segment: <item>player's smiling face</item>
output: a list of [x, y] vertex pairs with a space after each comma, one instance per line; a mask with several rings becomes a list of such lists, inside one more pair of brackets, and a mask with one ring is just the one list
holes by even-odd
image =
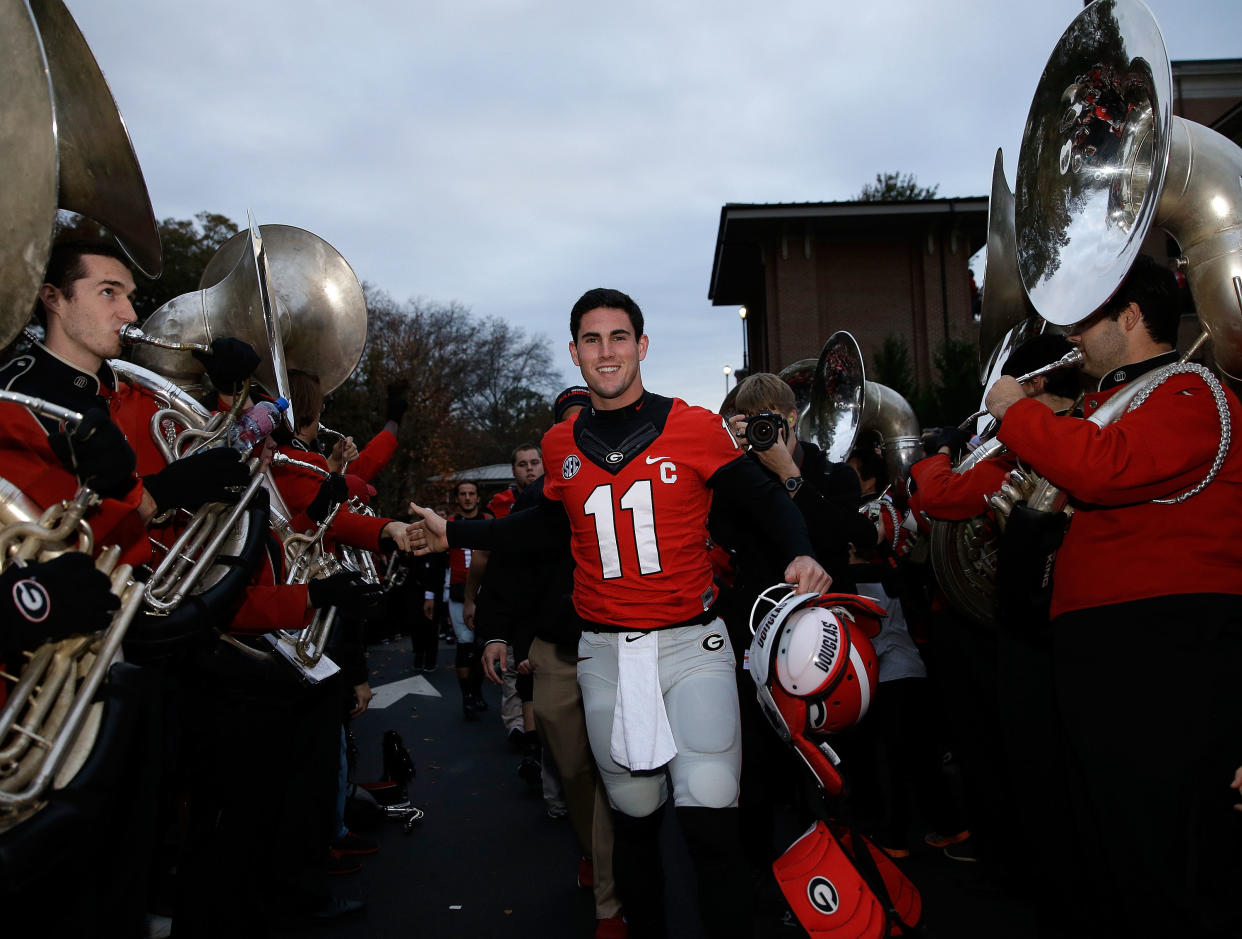
[[604, 410], [621, 408], [639, 399], [643, 392], [639, 364], [646, 356], [648, 336], [636, 337], [629, 315], [623, 309], [600, 307], [587, 312], [582, 316], [576, 341], [570, 343], [570, 353], [591, 392], [594, 406]]

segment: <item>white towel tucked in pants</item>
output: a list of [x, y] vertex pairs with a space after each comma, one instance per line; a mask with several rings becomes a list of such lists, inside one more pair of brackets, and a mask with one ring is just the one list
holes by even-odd
[[621, 633], [616, 635], [618, 658], [617, 694], [612, 729], [610, 751], [614, 761], [632, 771], [653, 770], [667, 764], [677, 753], [660, 685], [658, 631], [643, 633]]

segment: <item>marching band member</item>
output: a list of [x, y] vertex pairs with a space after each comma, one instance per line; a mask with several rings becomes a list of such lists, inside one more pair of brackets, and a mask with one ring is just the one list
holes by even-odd
[[[1242, 412], [1237, 397], [1207, 374], [1171, 373], [1159, 378], [1146, 397], [1112, 423], [1056, 418], [1048, 408], [1028, 398], [1012, 378], [1001, 378], [986, 396], [990, 412], [1002, 420], [999, 439], [1067, 494], [1074, 511], [1053, 571], [1052, 614], [1054, 684], [1075, 791], [1077, 831], [1092, 872], [1084, 910], [1105, 933], [1122, 926], [1131, 936], [1235, 936], [1242, 927], [1242, 905], [1237, 890], [1237, 820], [1228, 786], [1242, 728], [1242, 699], [1236, 688], [1242, 669], [1242, 545], [1232, 521], [1242, 500], [1242, 443], [1227, 430]], [[1148, 257], [1140, 257], [1108, 304], [1072, 327], [1068, 338], [1084, 352], [1084, 371], [1099, 382], [1083, 406], [1088, 418], [1131, 383], [1173, 363], [1179, 312], [1174, 274]]]

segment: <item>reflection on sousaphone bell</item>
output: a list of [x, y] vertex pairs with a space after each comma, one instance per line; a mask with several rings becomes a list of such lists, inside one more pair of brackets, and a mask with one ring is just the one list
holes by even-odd
[[1185, 259], [1187, 280], [1205, 333], [1211, 338], [1218, 367], [1235, 378], [1242, 376], [1242, 157], [1242, 148], [1205, 126], [1171, 115], [1172, 71], [1161, 33], [1149, 9], [1135, 0], [1099, 0], [1077, 15], [1050, 56], [1032, 101], [1018, 163], [1015, 202], [1019, 273], [1035, 310], [1051, 323], [1067, 326], [1083, 320], [1106, 303], [1124, 280], [1154, 223], [1176, 239]]
[[[359, 363], [366, 340], [367, 316], [364, 292], [351, 267], [331, 245], [309, 231], [286, 225], [266, 225], [235, 235], [216, 252], [199, 279], [202, 289], [174, 298], [149, 317], [142, 329], [164, 340], [209, 344], [214, 338], [235, 337], [254, 346], [262, 361], [255, 376], [268, 390], [289, 397], [286, 369], [299, 368], [317, 372], [325, 395], [341, 385]], [[134, 351], [136, 362], [191, 390], [205, 381], [202, 366], [190, 353], [143, 346]]]
[[839, 331], [829, 338], [820, 354], [815, 371], [808, 414], [809, 438], [825, 451], [830, 462], [843, 462], [847, 460], [861, 430], [877, 431], [882, 439], [882, 449], [890, 479], [907, 478], [911, 465], [922, 456], [921, 429], [913, 409], [901, 395], [887, 386], [866, 379], [862, 355], [856, 339], [848, 331]]
[[6, 261], [0, 270], [0, 346], [9, 343], [25, 324], [45, 273], [58, 207], [95, 219], [113, 233], [139, 269], [153, 279], [163, 271], [160, 240], [147, 189], [128, 132], [103, 75], [82, 34], [61, 0], [31, 0], [0, 5], [0, 86], [6, 90], [0, 137], [0, 163], [5, 169], [7, 182], [0, 211], [0, 246]]

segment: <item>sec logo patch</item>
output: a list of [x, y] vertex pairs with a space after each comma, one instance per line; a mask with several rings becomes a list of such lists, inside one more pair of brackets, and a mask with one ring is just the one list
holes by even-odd
[[579, 472], [581, 465], [579, 458], [573, 454], [569, 454], [562, 463], [562, 475], [565, 480], [571, 479]]

